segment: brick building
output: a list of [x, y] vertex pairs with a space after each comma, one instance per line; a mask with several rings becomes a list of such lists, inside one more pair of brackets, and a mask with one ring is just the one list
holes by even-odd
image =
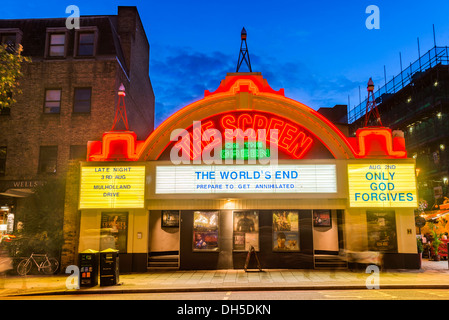
[[33, 187], [44, 182], [50, 177], [66, 176], [70, 160], [86, 160], [87, 141], [100, 139], [103, 133], [111, 129], [117, 103], [117, 90], [122, 83], [125, 87], [127, 111], [129, 125], [140, 139], [145, 139], [154, 128], [154, 95], [149, 76], [149, 43], [136, 7], [118, 7], [118, 15], [90, 16], [80, 16], [80, 29], [66, 29], [66, 18], [0, 20], [0, 41], [14, 47], [20, 43], [23, 47], [23, 55], [31, 58], [33, 62], [24, 64], [23, 69], [24, 76], [20, 81], [23, 94], [16, 96], [17, 103], [10, 109], [2, 110], [0, 116], [0, 203], [1, 207], [0, 224], [5, 224], [7, 212], [15, 212], [15, 225], [20, 220], [21, 198], [28, 195]]

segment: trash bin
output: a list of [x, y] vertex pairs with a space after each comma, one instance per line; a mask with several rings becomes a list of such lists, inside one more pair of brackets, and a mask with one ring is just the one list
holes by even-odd
[[117, 285], [119, 281], [119, 254], [118, 256], [119, 251], [114, 249], [109, 248], [100, 252], [100, 286], [108, 286]]
[[97, 250], [88, 249], [79, 253], [79, 271], [80, 269], [79, 283], [80, 287], [92, 287], [98, 285], [98, 280], [99, 254]]

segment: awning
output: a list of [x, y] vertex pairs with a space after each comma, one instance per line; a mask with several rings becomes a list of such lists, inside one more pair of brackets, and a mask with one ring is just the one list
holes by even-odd
[[32, 189], [28, 189], [22, 188], [20, 189], [8, 189], [5, 191], [0, 193], [0, 195], [2, 195], [12, 197], [26, 197], [34, 193]]
[[435, 220], [439, 218], [448, 214], [449, 214], [449, 209], [439, 209], [441, 210], [436, 210], [428, 211], [422, 216], [428, 221]]

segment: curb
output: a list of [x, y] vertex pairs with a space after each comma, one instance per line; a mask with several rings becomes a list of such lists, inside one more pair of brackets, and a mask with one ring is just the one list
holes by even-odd
[[421, 289], [449, 289], [449, 284], [425, 284], [419, 285], [413, 284], [409, 285], [405, 284], [389, 284], [385, 285], [380, 285], [378, 289], [369, 289], [363, 285], [329, 285], [301, 286], [259, 286], [243, 287], [239, 286], [215, 287], [199, 287], [155, 288], [117, 289], [108, 288], [100, 289], [95, 288], [91, 289], [44, 291], [25, 293], [20, 293], [5, 295], [9, 297], [20, 296], [40, 296], [63, 295], [78, 295], [101, 294], [114, 294], [163, 293], [196, 292], [211, 292], [234, 291], [290, 291], [331, 290], [392, 290], [396, 289], [400, 290]]

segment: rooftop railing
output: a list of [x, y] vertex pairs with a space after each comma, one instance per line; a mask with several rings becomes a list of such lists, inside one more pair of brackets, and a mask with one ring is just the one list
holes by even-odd
[[[449, 52], [448, 47], [441, 47], [435, 46], [406, 68], [401, 71], [398, 75], [374, 92], [374, 96], [377, 104], [381, 103], [383, 98], [395, 93], [419, 78], [427, 69], [432, 68], [438, 65], [449, 65]], [[366, 99], [348, 111], [348, 123], [351, 124], [365, 115], [367, 99]]]

